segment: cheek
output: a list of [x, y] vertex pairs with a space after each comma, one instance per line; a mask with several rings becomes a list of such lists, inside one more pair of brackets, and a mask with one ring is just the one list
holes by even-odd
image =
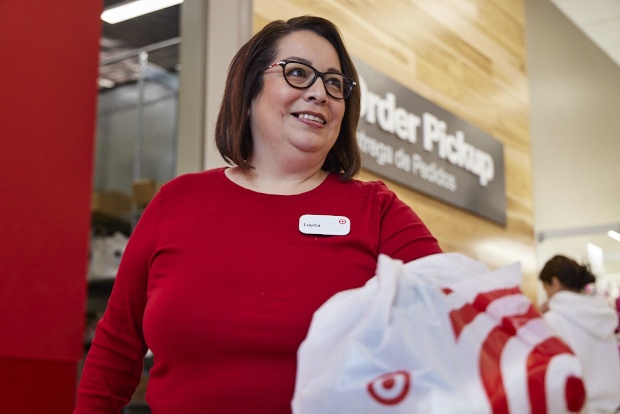
[[330, 130], [330, 135], [332, 135], [334, 140], [336, 140], [340, 133], [342, 125], [340, 121], [339, 123], [332, 123]]
[[332, 123], [333, 127], [333, 129], [336, 130], [337, 135], [342, 127], [342, 125], [344, 114], [344, 109], [342, 109], [342, 110], [334, 112], [334, 120], [337, 122]]
[[294, 89], [286, 84], [280, 84], [285, 82], [274, 82], [277, 80], [273, 80], [265, 85], [261, 94], [263, 99], [263, 103], [267, 105], [272, 109], [278, 109], [279, 111], [291, 105], [298, 100], [303, 92], [303, 90]]
[[329, 109], [331, 120], [332, 122], [336, 122], [339, 124], [341, 124], [343, 120], [346, 108], [343, 102], [340, 101], [336, 102], [332, 101], [330, 102]]

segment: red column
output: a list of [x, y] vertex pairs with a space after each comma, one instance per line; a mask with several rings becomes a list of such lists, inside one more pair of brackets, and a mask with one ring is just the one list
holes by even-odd
[[84, 319], [96, 106], [101, 1], [67, 0], [44, 1], [2, 0], [0, 4], [0, 163], [0, 376], [0, 413], [71, 413], [74, 402], [77, 363], [82, 355], [82, 338]]

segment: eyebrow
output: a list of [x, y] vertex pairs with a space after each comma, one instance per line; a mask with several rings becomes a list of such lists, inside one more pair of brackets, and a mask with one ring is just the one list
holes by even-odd
[[[300, 57], [294, 56], [290, 56], [290, 57], [282, 59], [282, 60], [286, 61], [291, 60], [306, 64], [310, 66], [313, 66], [311, 62], [308, 60]], [[329, 68], [324, 72], [327, 73], [334, 73], [338, 74], [343, 75], [343, 72], [335, 68]]]

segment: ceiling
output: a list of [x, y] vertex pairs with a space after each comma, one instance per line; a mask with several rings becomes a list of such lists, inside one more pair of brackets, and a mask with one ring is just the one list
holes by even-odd
[[[148, 55], [148, 67], [152, 70], [157, 70], [165, 72], [175, 72], [179, 70], [180, 14], [180, 6], [176, 5], [142, 16], [122, 22], [111, 24], [102, 21], [102, 31], [100, 55], [100, 65], [99, 82], [100, 90], [135, 81], [139, 78], [141, 71], [139, 56], [140, 50], [146, 50]], [[104, 0], [104, 9], [125, 1], [119, 0]]]
[[[139, 77], [140, 69], [138, 54], [141, 48], [148, 48], [148, 62], [150, 67], [168, 72], [175, 72], [179, 70], [180, 14], [180, 4], [123, 22], [111, 24], [102, 21], [101, 59], [100, 78], [99, 83], [101, 88], [107, 88], [134, 81]], [[594, 43], [608, 55], [620, 67], [620, 0], [549, 0]], [[104, 9], [123, 2], [123, 0], [104, 0]], [[130, 56], [125, 59], [120, 59], [124, 56]]]
[[620, 1], [616, 0], [550, 0], [563, 14], [585, 33], [587, 37], [601, 49], [620, 67]]

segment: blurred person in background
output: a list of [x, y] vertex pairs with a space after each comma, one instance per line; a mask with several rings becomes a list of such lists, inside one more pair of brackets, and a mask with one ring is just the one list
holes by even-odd
[[587, 265], [582, 265], [564, 255], [557, 255], [546, 262], [540, 273], [539, 278], [548, 297], [548, 302], [541, 308], [545, 310], [543, 317], [564, 341], [569, 345], [581, 362], [583, 369], [583, 376], [587, 394], [586, 408], [584, 413], [616, 413], [620, 407], [620, 358], [615, 332], [618, 325], [618, 314], [602, 297], [585, 294], [585, 287], [597, 280]]

